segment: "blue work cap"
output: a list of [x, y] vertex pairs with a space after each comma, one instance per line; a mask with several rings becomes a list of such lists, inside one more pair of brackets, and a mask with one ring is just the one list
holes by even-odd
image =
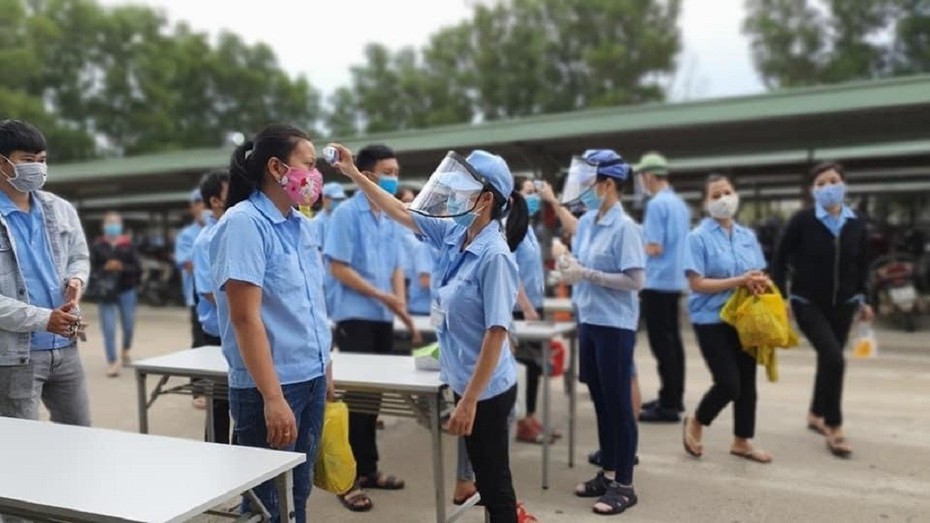
[[341, 200], [347, 198], [343, 188], [341, 184], [337, 182], [331, 182], [323, 185], [323, 195], [324, 197], [336, 200]]
[[619, 154], [612, 150], [608, 149], [591, 149], [584, 152], [583, 158], [589, 163], [597, 166], [597, 174], [611, 177], [624, 182], [629, 176], [631, 169], [629, 165]]
[[505, 160], [500, 156], [481, 150], [475, 150], [467, 157], [466, 161], [498, 191], [505, 199], [509, 198], [514, 188], [513, 176]]
[[193, 190], [192, 191], [189, 196], [189, 201], [190, 203], [201, 202], [203, 201], [201, 190], [197, 188]]

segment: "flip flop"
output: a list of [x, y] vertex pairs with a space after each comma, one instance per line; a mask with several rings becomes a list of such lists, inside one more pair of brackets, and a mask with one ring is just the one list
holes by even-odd
[[852, 454], [852, 450], [844, 446], [847, 442], [845, 437], [838, 437], [834, 439], [827, 438], [827, 447], [834, 456], [842, 458], [848, 458]]
[[343, 506], [352, 512], [369, 512], [373, 507], [373, 502], [363, 490], [355, 486], [349, 493], [337, 496]]
[[[453, 504], [456, 506], [460, 506], [464, 505], [470, 501], [474, 497], [478, 495], [477, 489], [463, 497], [453, 497]], [[482, 505], [480, 500], [474, 505]]]
[[809, 422], [807, 426], [808, 429], [820, 435], [825, 436], [827, 435], [825, 427], [822, 425], [818, 425], [814, 423]]
[[358, 477], [359, 486], [364, 489], [373, 490], [400, 490], [405, 488], [405, 482], [393, 475], [385, 475], [379, 471], [367, 476]]
[[768, 464], [772, 462], [771, 456], [766, 457], [763, 452], [757, 449], [753, 449], [746, 452], [740, 452], [732, 450], [730, 452], [731, 455], [735, 456], [752, 461], [757, 463], [764, 464]]
[[688, 426], [691, 418], [686, 416], [683, 421], [682, 440], [685, 451], [691, 456], [697, 458], [702, 457], [702, 452], [697, 451], [693, 450], [692, 446], [696, 444], [693, 437], [688, 433]]

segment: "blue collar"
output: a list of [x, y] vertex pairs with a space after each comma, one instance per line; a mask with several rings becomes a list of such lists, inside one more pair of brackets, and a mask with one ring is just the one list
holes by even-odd
[[617, 220], [622, 219], [625, 215], [625, 213], [620, 202], [615, 203], [599, 221], [595, 215], [595, 224], [599, 226], [612, 226]]
[[[0, 214], [5, 218], [14, 212], [22, 212], [27, 215], [29, 212], [25, 212], [18, 208], [16, 205], [4, 192], [0, 191]], [[34, 195], [31, 192], [29, 196], [30, 204], [30, 212], [35, 210], [36, 205], [39, 203]]]
[[371, 206], [369, 201], [367, 197], [363, 191], [359, 190], [353, 195], [352, 200], [354, 200], [356, 205], [359, 212], [371, 211]]
[[[501, 235], [501, 224], [498, 220], [493, 220], [485, 226], [465, 249], [465, 251], [479, 256], [489, 242], [494, 239], [494, 235]], [[467, 232], [467, 228], [459, 227], [459, 231], [454, 234], [448, 236], [446, 240], [447, 244], [460, 248]]]
[[262, 214], [273, 224], [279, 224], [284, 222], [293, 217], [294, 213], [292, 209], [289, 216], [285, 217], [271, 200], [261, 191], [255, 191], [250, 195], [249, 200], [256, 208]]
[[[720, 231], [726, 234], [726, 229], [724, 229], [722, 225], [714, 219], [709, 217], [704, 217], [700, 224], [700, 228], [709, 231]], [[742, 232], [743, 226], [733, 220], [732, 232], [735, 233]]]
[[[856, 215], [845, 203], [842, 207], [840, 215], [835, 218], [843, 219], [855, 219]], [[829, 217], [834, 217], [826, 209], [819, 205], [815, 205], [815, 210], [816, 216], [819, 220], [823, 220]]]

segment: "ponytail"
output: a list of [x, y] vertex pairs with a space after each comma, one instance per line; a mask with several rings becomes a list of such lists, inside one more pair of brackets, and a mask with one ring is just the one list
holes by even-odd
[[505, 234], [508, 245], [511, 252], [515, 251], [525, 238], [528, 232], [529, 222], [529, 214], [527, 204], [521, 193], [515, 190], [511, 193], [509, 209], [505, 230]]
[[266, 167], [270, 158], [277, 158], [285, 162], [296, 147], [300, 140], [310, 140], [309, 136], [301, 130], [289, 125], [281, 124], [271, 124], [258, 133], [254, 139], [246, 142], [236, 148], [231, 157], [229, 170], [230, 178], [227, 201], [227, 209], [231, 208], [242, 201], [246, 200], [256, 191], [261, 189], [266, 173]]

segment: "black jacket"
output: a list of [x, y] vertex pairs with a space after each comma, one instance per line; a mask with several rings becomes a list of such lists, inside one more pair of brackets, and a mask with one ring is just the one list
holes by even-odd
[[[136, 248], [127, 237], [122, 236], [113, 244], [102, 238], [95, 242], [91, 250], [91, 260], [92, 280], [98, 278], [116, 278], [116, 290], [123, 292], [134, 288], [139, 284], [141, 276], [141, 269], [140, 262]], [[111, 259], [122, 261], [123, 268], [120, 272], [104, 271], [103, 266]]]
[[[771, 263], [771, 275], [774, 282], [784, 295], [794, 295], [808, 300], [812, 303], [824, 307], [831, 307], [845, 303], [860, 294], [865, 296], [868, 273], [868, 237], [865, 223], [859, 216], [847, 219], [838, 238], [817, 218], [814, 208], [798, 211], [790, 220], [786, 226]], [[790, 275], [790, 286], [786, 286]]]

